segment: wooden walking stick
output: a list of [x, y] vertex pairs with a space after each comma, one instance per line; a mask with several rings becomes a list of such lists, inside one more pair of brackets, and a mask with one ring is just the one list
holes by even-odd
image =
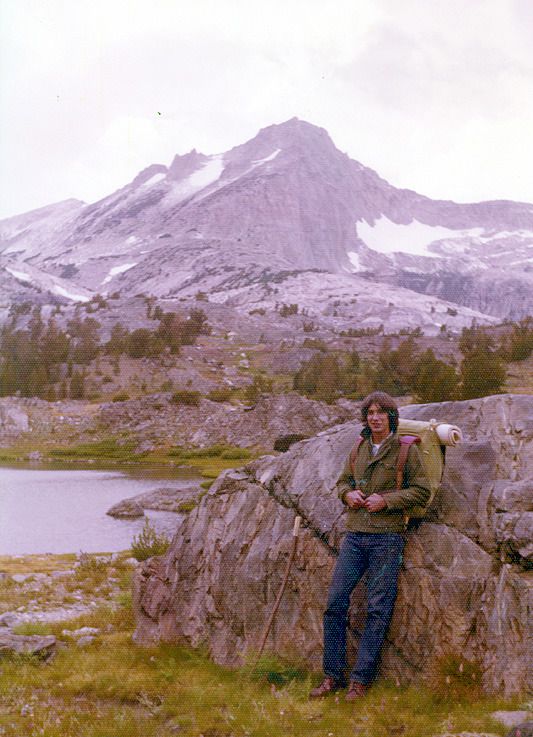
[[301, 521], [301, 517], [296, 515], [293, 530], [293, 540], [292, 547], [286, 569], [284, 578], [269, 618], [264, 630], [261, 642], [255, 663], [256, 665], [261, 656], [265, 646], [267, 638], [287, 584], [290, 572], [295, 556], [297, 548], [299, 530]]

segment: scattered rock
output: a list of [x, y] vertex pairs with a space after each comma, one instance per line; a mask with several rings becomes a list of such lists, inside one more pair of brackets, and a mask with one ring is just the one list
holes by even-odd
[[94, 636], [98, 635], [101, 631], [97, 628], [89, 627], [83, 627], [76, 630], [71, 630], [65, 629], [62, 631], [62, 635], [76, 639], [87, 636]]
[[77, 641], [76, 646], [82, 648], [94, 642], [95, 638], [95, 637], [88, 635], [86, 636], [80, 637]]
[[67, 570], [63, 570], [55, 571], [51, 572], [50, 576], [54, 579], [67, 578], [75, 574], [75, 570], [73, 569], [69, 569]]
[[11, 576], [12, 580], [17, 583], [23, 583], [32, 577], [32, 574], [15, 574]]

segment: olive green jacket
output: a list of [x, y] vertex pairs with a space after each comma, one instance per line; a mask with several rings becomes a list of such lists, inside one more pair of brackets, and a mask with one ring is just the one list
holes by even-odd
[[[410, 446], [404, 472], [405, 488], [396, 489], [396, 473], [398, 456], [400, 451], [399, 436], [395, 433], [383, 441], [376, 456], [372, 456], [370, 440], [366, 438], [359, 447], [355, 467], [355, 479], [367, 481], [361, 489], [365, 497], [375, 493], [382, 495], [388, 506], [378, 512], [370, 512], [364, 508], [354, 509], [348, 507], [346, 528], [351, 531], [366, 532], [401, 532], [405, 530], [406, 518], [410, 507], [426, 504], [430, 497], [430, 486], [423, 469], [420, 453], [415, 444]], [[345, 494], [354, 488], [360, 488], [359, 482], [355, 487], [349, 456], [337, 486], [339, 498], [345, 503]]]

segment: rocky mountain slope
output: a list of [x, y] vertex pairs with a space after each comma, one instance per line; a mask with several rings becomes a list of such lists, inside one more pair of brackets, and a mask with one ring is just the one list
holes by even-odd
[[139, 453], [144, 449], [173, 445], [184, 445], [202, 448], [222, 443], [244, 447], [259, 447], [267, 451], [272, 449], [277, 438], [291, 433], [309, 436], [354, 416], [358, 404], [347, 400], [333, 405], [311, 400], [293, 392], [289, 394], [263, 396], [252, 406], [245, 407], [202, 399], [197, 406], [177, 405], [171, 401], [171, 393], [161, 393], [130, 401], [93, 403], [68, 401], [50, 403], [36, 398], [0, 398], [0, 445], [4, 448], [26, 444], [42, 448], [73, 445], [77, 443], [98, 441], [119, 434], [137, 443]]
[[[533, 473], [533, 398], [524, 396], [503, 395], [484, 399], [404, 408], [401, 415], [427, 420], [433, 417], [458, 424], [465, 433], [465, 444], [448, 450], [445, 482], [428, 519], [418, 529], [409, 533], [396, 608], [382, 664], [382, 674], [406, 683], [429, 677], [438, 659], [448, 656], [478, 664], [486, 691], [509, 694], [524, 691], [533, 679], [532, 636], [533, 609], [532, 546], [533, 510], [530, 491]], [[326, 430], [294, 446], [281, 457], [263, 457], [240, 470], [223, 473], [176, 534], [167, 555], [149, 560], [138, 572], [135, 580], [136, 642], [146, 644], [161, 640], [207, 646], [215, 661], [230, 664], [241, 662], [247, 650], [257, 648], [282, 580], [292, 541], [291, 533], [295, 514], [303, 516], [304, 528], [288, 585], [267, 644], [272, 651], [296, 655], [318, 670], [321, 659], [321, 619], [329, 580], [343, 527], [343, 508], [334, 491], [339, 472], [359, 428], [352, 422]], [[357, 633], [362, 626], [361, 593], [352, 606], [352, 623]]]
[[262, 129], [255, 138], [225, 153], [209, 156], [194, 151], [175, 157], [170, 165], [151, 165], [120, 190], [89, 206], [72, 200], [0, 222], [0, 272], [5, 294], [17, 300], [38, 288], [65, 300], [84, 301], [94, 292], [143, 292], [162, 297], [190, 296], [205, 290], [212, 300], [246, 306], [291, 300], [291, 294], [303, 295], [317, 315], [333, 311], [341, 293], [354, 296], [346, 301], [347, 318], [354, 320], [386, 317], [390, 303], [400, 305], [407, 325], [422, 324], [429, 329], [438, 321], [430, 317], [439, 306], [456, 308], [467, 325], [472, 319], [515, 318], [533, 312], [533, 205], [503, 201], [468, 204], [432, 200], [414, 192], [394, 188], [373, 171], [339, 151], [324, 130], [297, 119]]

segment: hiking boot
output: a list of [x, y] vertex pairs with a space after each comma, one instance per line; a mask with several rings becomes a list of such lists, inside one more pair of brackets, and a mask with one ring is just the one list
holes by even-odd
[[324, 697], [336, 691], [341, 688], [343, 688], [343, 684], [338, 682], [332, 677], [326, 676], [320, 685], [319, 685], [310, 691], [309, 698], [319, 698]]
[[368, 689], [366, 685], [356, 681], [350, 681], [348, 691], [344, 699], [349, 702], [355, 701], [360, 698], [364, 697]]

